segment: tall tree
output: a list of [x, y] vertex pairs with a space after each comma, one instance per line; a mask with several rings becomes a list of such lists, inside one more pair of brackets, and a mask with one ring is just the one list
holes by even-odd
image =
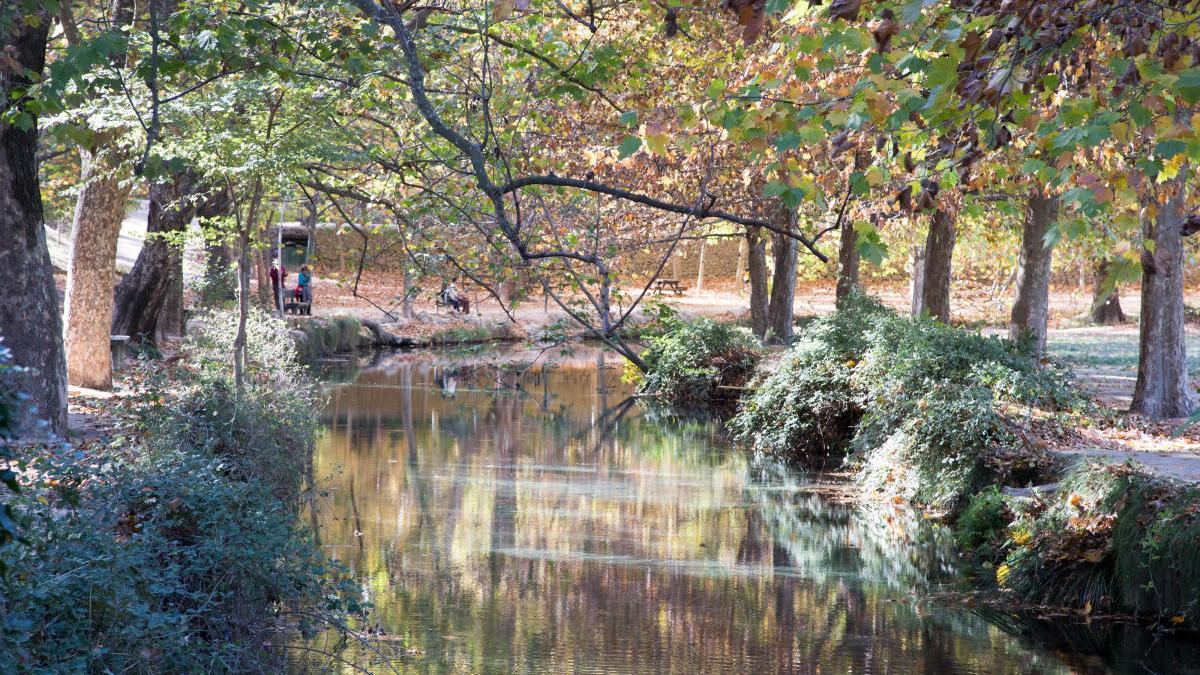
[[[93, 115], [104, 120], [79, 149], [81, 162], [80, 188], [73, 219], [64, 314], [68, 380], [71, 384], [98, 389], [111, 388], [112, 368], [110, 344], [116, 271], [116, 254], [120, 228], [126, 212], [126, 201], [131, 189], [127, 129], [121, 124], [111, 124], [101, 115]], [[126, 30], [133, 21], [133, 0], [112, 0], [107, 23], [119, 30]], [[125, 69], [127, 52], [123, 50], [110, 56], [112, 69]], [[70, 26], [75, 23], [69, 3], [63, 3], [63, 24]], [[79, 37], [76, 30], [67, 30], [68, 36], [77, 48]]]
[[187, 170], [174, 173], [162, 180], [152, 182], [149, 192], [149, 209], [146, 240], [132, 269], [122, 280], [116, 289], [112, 333], [148, 342], [156, 342], [161, 326], [173, 332], [177, 327], [167, 327], [163, 315], [169, 304], [180, 305], [181, 299], [171, 300], [172, 293], [182, 291], [182, 256], [180, 236], [185, 232], [195, 210], [192, 199], [199, 186], [198, 176]]
[[769, 299], [768, 294], [768, 278], [766, 258], [766, 240], [760, 228], [749, 226], [746, 230], [746, 238], [748, 249], [747, 274], [749, 278], [750, 292], [749, 300], [752, 329], [755, 335], [760, 339], [765, 338], [769, 327], [768, 316]]
[[1110, 264], [1108, 258], [1104, 257], [1096, 263], [1093, 275], [1093, 297], [1089, 313], [1091, 322], [1098, 325], [1116, 325], [1124, 323], [1127, 318], [1120, 304], [1119, 286], [1114, 279], [1110, 279], [1109, 270]]
[[1188, 416], [1193, 408], [1188, 381], [1185, 335], [1185, 311], [1183, 294], [1184, 272], [1183, 231], [1186, 219], [1184, 211], [1186, 182], [1182, 175], [1166, 188], [1171, 192], [1156, 205], [1156, 214], [1144, 216], [1143, 231], [1147, 244], [1142, 257], [1142, 283], [1138, 370], [1131, 410], [1153, 419]]
[[851, 222], [844, 222], [841, 226], [835, 297], [836, 303], [840, 306], [858, 289], [860, 269], [860, 252], [859, 254], [856, 226]]
[[1034, 189], [1027, 198], [1025, 219], [1022, 236], [1022, 247], [1018, 262], [1016, 298], [1011, 314], [1010, 325], [1010, 335], [1014, 340], [1025, 335], [1032, 339], [1036, 354], [1040, 355], [1045, 348], [1049, 313], [1049, 290], [1051, 274], [1052, 250], [1047, 241], [1047, 234], [1057, 218], [1059, 205], [1057, 197], [1045, 193], [1039, 189]]
[[67, 432], [66, 375], [57, 298], [45, 234], [37, 160], [38, 138], [37, 118], [30, 112], [19, 110], [27, 88], [43, 73], [51, 17], [43, 11], [16, 11], [8, 5], [0, 9], [0, 127], [0, 241], [0, 288], [4, 289], [3, 309], [0, 313], [0, 334], [4, 346], [12, 351], [14, 363], [24, 369], [17, 376], [17, 385], [29, 396], [34, 408], [22, 407], [20, 422], [28, 432], [34, 419], [44, 419], [53, 433]]
[[772, 248], [774, 259], [774, 267], [768, 312], [768, 330], [772, 339], [786, 344], [790, 342], [793, 336], [793, 321], [798, 251], [795, 239], [784, 233], [794, 231], [795, 221], [795, 213], [780, 201], [774, 207], [773, 221], [781, 229], [773, 237]]
[[921, 288], [921, 312], [945, 323], [950, 322], [950, 293], [952, 277], [952, 255], [956, 240], [956, 214], [942, 206], [934, 210], [931, 218], [924, 251], [923, 270]]

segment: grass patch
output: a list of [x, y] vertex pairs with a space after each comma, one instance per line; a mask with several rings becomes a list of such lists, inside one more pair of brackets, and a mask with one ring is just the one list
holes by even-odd
[[1200, 627], [1200, 557], [1196, 553], [1200, 537], [1200, 488], [1180, 486], [1139, 471], [1130, 464], [1087, 463], [1076, 466], [1064, 479], [1053, 501], [1028, 504], [1009, 525], [1011, 548], [996, 576], [1000, 588], [1028, 603], [1073, 607], [1093, 611], [1125, 610], [1156, 619], [1169, 627]]

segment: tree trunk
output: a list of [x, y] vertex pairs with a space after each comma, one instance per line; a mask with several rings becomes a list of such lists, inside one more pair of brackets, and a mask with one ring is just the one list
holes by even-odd
[[924, 245], [914, 245], [911, 251], [909, 263], [910, 273], [910, 284], [909, 291], [911, 307], [911, 313], [914, 317], [922, 315], [923, 310], [923, 304], [925, 265], [925, 250]]
[[[789, 343], [793, 336], [793, 319], [797, 258], [797, 243], [794, 238], [776, 233], [772, 239], [773, 255], [775, 261], [768, 312], [768, 326], [774, 340], [784, 343]], [[777, 205], [774, 223], [788, 231], [793, 231], [794, 214], [781, 203]]]
[[695, 292], [699, 293], [703, 291], [704, 270], [705, 258], [706, 240], [702, 239], [700, 243], [700, 248]]
[[1110, 288], [1107, 283], [1109, 260], [1103, 258], [1096, 264], [1093, 279], [1093, 298], [1090, 311], [1091, 323], [1109, 326], [1125, 323], [1127, 319], [1120, 304], [1119, 290], [1114, 282]]
[[162, 343], [167, 337], [181, 337], [185, 332], [184, 309], [184, 296], [185, 288], [184, 279], [183, 250], [173, 252], [169, 277], [169, 285], [158, 317], [156, 343]]
[[[161, 332], [178, 334], [180, 320], [174, 317], [181, 313], [180, 298], [171, 299], [174, 293], [182, 294], [182, 252], [178, 242], [172, 243], [160, 235], [176, 235], [185, 231], [194, 211], [187, 200], [194, 191], [195, 176], [188, 173], [176, 173], [168, 181], [151, 184], [149, 191], [149, 210], [146, 241], [131, 272], [117, 286], [112, 333], [129, 336], [139, 341], [154, 342]], [[159, 328], [168, 305], [175, 305], [171, 310], [173, 317], [168, 317]]]
[[852, 222], [848, 219], [842, 225], [838, 261], [838, 273], [835, 298], [837, 306], [841, 307], [848, 297], [859, 288], [859, 279], [860, 257], [857, 246], [857, 234]]
[[955, 239], [955, 215], [940, 208], [933, 213], [925, 248], [924, 271], [922, 289], [922, 312], [944, 323], [949, 323], [950, 315], [951, 262]]
[[1154, 252], [1144, 251], [1138, 370], [1131, 410], [1152, 419], [1183, 417], [1190, 414], [1193, 406], [1189, 394], [1185, 341], [1185, 311], [1183, 293], [1184, 271], [1184, 250], [1181, 228], [1184, 217], [1184, 180], [1178, 179], [1172, 187], [1178, 192], [1160, 205], [1152, 224], [1148, 217], [1142, 224], [1146, 241], [1154, 241]]
[[734, 281], [740, 295], [744, 286], [743, 280], [746, 274], [746, 241], [744, 238], [738, 241], [738, 250], [736, 262]]
[[228, 236], [222, 229], [211, 224], [207, 221], [230, 215], [233, 204], [231, 195], [227, 189], [219, 189], [197, 206], [195, 215], [199, 218], [201, 227], [205, 232], [205, 260], [204, 285], [210, 295], [206, 300], [218, 302], [227, 302], [236, 299], [236, 282], [230, 271], [234, 268], [234, 255], [228, 243]]
[[[36, 156], [38, 135], [36, 118], [25, 128], [8, 125], [0, 116], [0, 242], [0, 287], [4, 292], [3, 309], [0, 313], [0, 345], [12, 351], [12, 362], [26, 370], [16, 373], [14, 387], [29, 396], [29, 405], [21, 406], [14, 421], [20, 433], [35, 435], [34, 420], [45, 420], [51, 433], [63, 434], [67, 429], [66, 372], [62, 340], [62, 328], [51, 262], [46, 242]], [[14, 16], [8, 24], [0, 23], [0, 44], [7, 45], [6, 58], [0, 60], [0, 95], [8, 101], [10, 89], [28, 86], [31, 77], [38, 78], [44, 67], [48, 29], [51, 23], [48, 16], [40, 12]]]
[[1010, 337], [1016, 339], [1024, 335], [1032, 340], [1036, 355], [1040, 357], [1045, 349], [1048, 320], [1049, 285], [1051, 274], [1052, 249], [1046, 245], [1046, 235], [1058, 214], [1058, 197], [1043, 194], [1039, 191], [1033, 191], [1028, 197], [1026, 218], [1023, 230], [1022, 247], [1018, 263], [1016, 298], [1011, 314]]
[[130, 187], [122, 182], [126, 157], [108, 138], [102, 138], [92, 148], [81, 151], [81, 188], [74, 213], [64, 313], [68, 382], [73, 385], [104, 390], [111, 388], [111, 352], [110, 341], [116, 273], [115, 267], [117, 244]]
[[[237, 268], [238, 290], [238, 320], [234, 343], [234, 377], [237, 400], [241, 401], [244, 390], [246, 363], [247, 333], [247, 322], [249, 311], [249, 301], [251, 264], [250, 247], [250, 222], [244, 222], [240, 224], [238, 235], [238, 263]], [[250, 211], [255, 206], [252, 201]]]
[[761, 339], [765, 337], [768, 327], [768, 291], [765, 238], [759, 227], [749, 227], [746, 231], [748, 254], [747, 260], [750, 285], [750, 309], [752, 328], [755, 335]]
[[401, 310], [402, 317], [406, 319], [411, 319], [415, 317], [415, 313], [412, 300], [413, 292], [413, 275], [406, 262], [404, 265], [403, 278]]

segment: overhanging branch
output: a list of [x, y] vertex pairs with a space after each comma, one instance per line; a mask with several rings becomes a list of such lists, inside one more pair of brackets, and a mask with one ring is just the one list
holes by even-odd
[[688, 206], [660, 200], [646, 195], [588, 180], [562, 177], [551, 175], [523, 177], [512, 181], [499, 188], [501, 194], [507, 194], [525, 187], [540, 185], [576, 188], [607, 195], [623, 200], [648, 206], [657, 210], [685, 215], [693, 216], [698, 220], [713, 218], [745, 226], [760, 227], [784, 236], [795, 239], [805, 246], [811, 253], [823, 262], [828, 262], [827, 256], [817, 249], [813, 241], [801, 234], [782, 228], [767, 221], [744, 217], [711, 208], [711, 206]]

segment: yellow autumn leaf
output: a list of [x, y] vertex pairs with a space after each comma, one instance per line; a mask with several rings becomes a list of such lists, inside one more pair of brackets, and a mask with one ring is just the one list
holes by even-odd
[[996, 570], [996, 579], [998, 586], [1004, 587], [1012, 569], [1006, 564], [1001, 564]]
[[1181, 153], [1174, 156], [1164, 162], [1163, 167], [1157, 177], [1156, 182], [1160, 184], [1164, 183], [1177, 177], [1186, 158], [1185, 154]]

